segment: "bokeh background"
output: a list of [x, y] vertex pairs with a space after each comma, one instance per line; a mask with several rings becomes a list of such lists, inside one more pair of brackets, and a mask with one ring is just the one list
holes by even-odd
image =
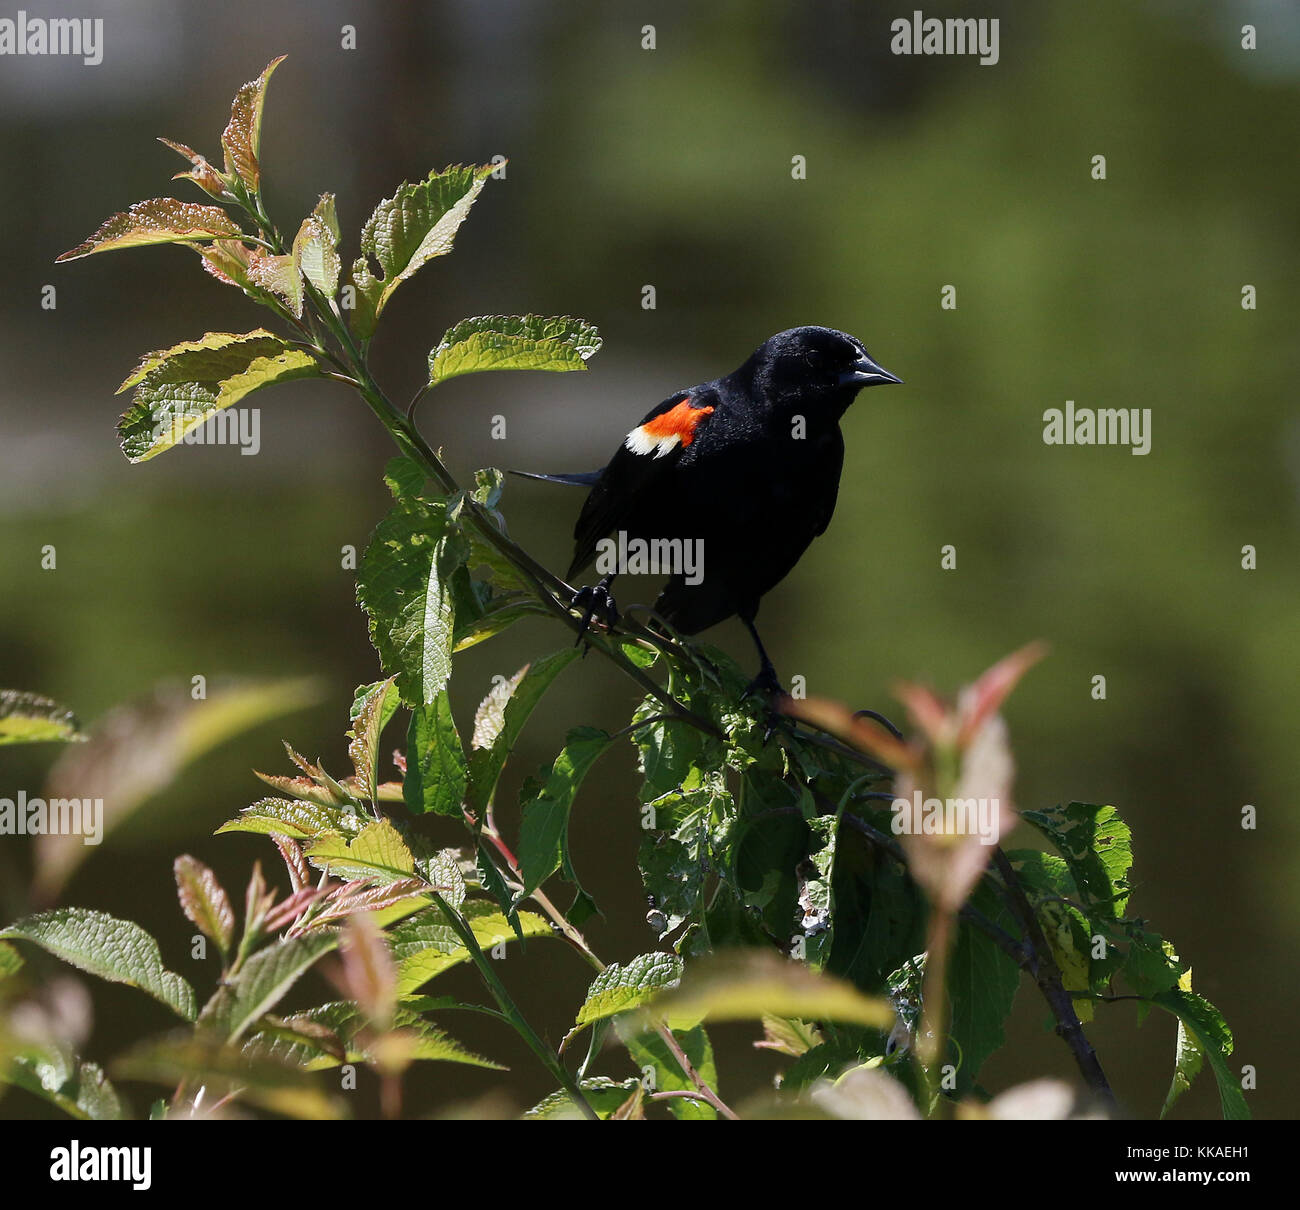
[[[1257, 1115], [1292, 1117], [1300, 894], [1295, 753], [1300, 425], [1296, 414], [1300, 11], [1285, 1], [951, 4], [931, 14], [1000, 17], [1000, 63], [891, 55], [889, 24], [913, 5], [484, 0], [394, 5], [137, 0], [108, 8], [26, 1], [31, 16], [105, 16], [105, 60], [0, 59], [0, 683], [63, 699], [88, 723], [163, 684], [315, 675], [318, 704], [262, 725], [205, 757], [90, 856], [60, 898], [139, 920], [159, 933], [168, 962], [201, 986], [172, 890], [171, 857], [187, 850], [213, 865], [234, 891], [270, 845], [211, 830], [261, 793], [249, 770], [286, 771], [280, 738], [342, 770], [350, 691], [378, 673], [339, 548], [362, 544], [385, 508], [386, 435], [342, 386], [296, 382], [262, 397], [262, 453], [193, 446], [132, 468], [116, 447], [114, 389], [143, 350], [263, 322], [263, 314], [175, 247], [52, 265], [112, 211], [165, 192], [181, 163], [152, 138], [166, 134], [216, 157], [231, 94], [276, 54], [289, 54], [270, 87], [262, 147], [268, 207], [291, 230], [325, 189], [336, 191], [348, 260], [373, 204], [432, 167], [509, 155], [446, 258], [403, 286], [374, 345], [380, 381], [403, 400], [423, 381], [425, 352], [457, 318], [496, 312], [575, 313], [599, 323], [607, 344], [586, 375], [487, 375], [452, 382], [422, 407], [423, 428], [461, 475], [482, 464], [560, 471], [598, 466], [630, 425], [671, 390], [729, 370], [774, 330], [818, 322], [853, 331], [907, 385], [864, 394], [845, 420], [848, 456], [834, 525], [763, 607], [764, 632], [783, 675], [803, 674], [812, 692], [892, 711], [891, 682], [914, 677], [950, 690], [1033, 637], [1053, 647], [1008, 705], [1022, 807], [1073, 799], [1116, 803], [1136, 833], [1136, 910], [1174, 941], [1237, 1034], [1236, 1063], [1258, 1068]], [[574, 810], [575, 858], [606, 913], [589, 935], [607, 961], [651, 948], [634, 860], [638, 833], [631, 747], [598, 765]], [[499, 799], [508, 831], [518, 780], [552, 755], [569, 725], [623, 725], [636, 693], [596, 659], [572, 668], [527, 729]], [[412, 1111], [446, 1110], [498, 1088], [502, 1108], [524, 1108], [549, 1088], [514, 1037], [486, 1022], [455, 1020], [452, 1031], [514, 1067], [509, 1077], [431, 1065], [410, 1083]], [[1169, 1083], [1175, 1026], [1106, 1005], [1091, 1033], [1122, 1100], [1136, 1116], [1153, 1115]], [[1041, 413], [1069, 399], [1081, 406], [1153, 409], [1153, 452], [1045, 446]], [[585, 966], [536, 944], [504, 973], [548, 1036], [561, 1036], [589, 978]], [[452, 690], [463, 725], [492, 679], [565, 642], [567, 632], [539, 619], [461, 657]], [[504, 498], [514, 537], [560, 570], [580, 495], [517, 480]], [[1036, 1074], [1074, 1074], [1032, 990], [1022, 990], [1007, 1048], [984, 1069], [990, 1089]], [[168, 1020], [136, 993], [100, 985], [88, 1057], [102, 1059]], [[718, 1031], [723, 1093], [740, 1101], [779, 1069], [742, 1028]], [[0, 842], [0, 915], [25, 911], [33, 855], [25, 839]], [[39, 793], [55, 752], [26, 746], [0, 757], [0, 794]], [[1175, 1112], [1187, 1118], [1218, 1114], [1208, 1073]], [[748, 638], [732, 623], [707, 636], [749, 662]], [[41, 1113], [23, 1093], [7, 1094], [0, 1115]], [[459, 971], [445, 989], [475, 994], [474, 973]], [[1242, 805], [1258, 807], [1259, 829], [1241, 830]], [[1257, 26], [1258, 50], [1242, 50], [1242, 25]], [[357, 26], [356, 50], [340, 49], [342, 25]], [[940, 569], [944, 544], [957, 547], [957, 570]], [[41, 570], [44, 545], [57, 547], [57, 571]], [[491, 440], [492, 416], [506, 416], [507, 439]]]

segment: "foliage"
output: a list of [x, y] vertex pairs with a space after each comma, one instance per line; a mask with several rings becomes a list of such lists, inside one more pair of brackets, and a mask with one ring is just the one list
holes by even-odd
[[[180, 143], [190, 179], [217, 205], [156, 199], [129, 207], [60, 259], [164, 242], [192, 249], [207, 272], [273, 313], [285, 332], [213, 333], [145, 356], [120, 389], [134, 393], [118, 430], [129, 460], [152, 459], [250, 393], [293, 378], [321, 378], [354, 389], [391, 435], [399, 453], [384, 470], [393, 505], [376, 526], [358, 572], [357, 591], [384, 678], [357, 688], [349, 715], [350, 773], [340, 779], [288, 748], [293, 773], [257, 774], [272, 790], [218, 829], [266, 834], [275, 845], [290, 889], [283, 898], [254, 866], [239, 913], [212, 871], [189, 855], [176, 859], [179, 908], [221, 957], [221, 975], [204, 997], [165, 965], [157, 942], [139, 925], [78, 907], [33, 912], [0, 933], [0, 995], [15, 1004], [29, 992], [19, 941], [89, 973], [141, 989], [181, 1018], [182, 1029], [145, 1042], [109, 1068], [114, 1077], [174, 1085], [166, 1116], [204, 1116], [236, 1098], [272, 1112], [315, 1118], [346, 1112], [324, 1073], [363, 1064], [376, 1073], [385, 1114], [400, 1114], [402, 1073], [421, 1060], [494, 1067], [443, 1030], [445, 1013], [483, 1012], [520, 1035], [558, 1087], [525, 1117], [738, 1117], [721, 1095], [708, 1024], [741, 1019], [762, 1024], [761, 1047], [790, 1058], [773, 1113], [832, 1116], [981, 1116], [980, 1065], [1002, 1045], [1013, 1001], [1026, 977], [1044, 997], [1098, 1110], [1112, 1112], [1114, 1099], [1083, 1028], [1098, 1004], [1119, 998], [1162, 1007], [1180, 1022], [1169, 1107], [1208, 1061], [1228, 1118], [1248, 1115], [1227, 1063], [1233, 1039], [1218, 1011], [1191, 990], [1190, 968], [1130, 909], [1132, 838], [1113, 806], [1077, 803], [1016, 813], [1011, 805], [1014, 765], [1000, 707], [1041, 651], [1029, 647], [994, 666], [950, 704], [920, 686], [901, 686], [912, 737], [830, 701], [757, 701], [726, 654], [635, 623], [584, 631], [569, 588], [506, 536], [500, 471], [485, 468], [462, 487], [414, 425], [371, 374], [367, 348], [399, 285], [451, 247], [494, 168], [455, 166], [400, 187], [367, 218], [346, 280], [334, 199], [327, 193], [287, 240], [265, 212], [260, 141], [265, 92], [279, 59], [237, 93], [223, 138], [223, 170]], [[567, 645], [528, 664], [480, 703], [468, 745], [452, 719], [456, 654], [531, 615], [546, 616], [637, 683], [644, 697], [622, 731], [575, 724], [553, 761], [525, 784], [517, 845], [498, 831], [493, 806], [501, 774], [531, 713], [578, 653]], [[637, 858], [658, 948], [605, 965], [580, 931], [598, 906], [582, 885], [568, 841], [585, 774], [608, 750], [628, 741], [637, 752], [644, 837]], [[574, 317], [485, 316], [456, 323], [429, 352], [426, 391], [459, 375], [497, 370], [578, 371], [601, 346], [595, 327]], [[554, 937], [588, 963], [594, 978], [558, 1051], [521, 1015], [491, 955]], [[0, 1075], [77, 1116], [117, 1117], [129, 1111], [105, 1075], [54, 1040], [0, 1033]], [[78, 739], [75, 720], [44, 699], [5, 694], [0, 739]], [[486, 1005], [430, 994], [435, 978], [470, 962], [493, 1002]], [[921, 811], [950, 801], [992, 804], [990, 837]], [[296, 1009], [288, 1003], [310, 970], [325, 972], [344, 997]], [[385, 734], [400, 713], [406, 730], [395, 779], [380, 769]], [[1047, 847], [1004, 851], [995, 842], [1023, 817]], [[567, 1063], [570, 1044], [587, 1034], [589, 1051], [575, 1074]], [[551, 899], [562, 882], [574, 897], [565, 911]], [[913, 800], [920, 826], [898, 827]], [[604, 1050], [617, 1037], [626, 1059]]]

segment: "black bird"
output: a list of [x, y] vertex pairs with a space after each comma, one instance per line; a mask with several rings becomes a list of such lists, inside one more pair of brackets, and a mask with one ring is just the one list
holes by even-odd
[[601, 554], [602, 581], [577, 593], [574, 604], [587, 610], [586, 623], [599, 611], [612, 626], [618, 617], [609, 585], [624, 567], [608, 566], [613, 550], [600, 544], [612, 534], [625, 534], [628, 549], [663, 539], [689, 541], [702, 556], [702, 573], [677, 565], [653, 608], [680, 633], [694, 634], [738, 614], [756, 642], [762, 666], [752, 688], [775, 691], [781, 686], [754, 625], [761, 597], [788, 574], [813, 539], [826, 530], [835, 507], [844, 451], [839, 421], [862, 387], [902, 381], [876, 363], [857, 338], [825, 327], [809, 326], [786, 330], [765, 341], [741, 367], [724, 377], [670, 395], [632, 430], [602, 471], [581, 474], [528, 476], [592, 487], [575, 527], [575, 555], [567, 577], [570, 582]]

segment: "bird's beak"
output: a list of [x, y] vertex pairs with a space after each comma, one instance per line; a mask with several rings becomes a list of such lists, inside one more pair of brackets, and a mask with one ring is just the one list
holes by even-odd
[[863, 356], [849, 369], [839, 375], [838, 380], [839, 385], [855, 385], [861, 387], [886, 383], [901, 384], [903, 380], [877, 364], [868, 357]]

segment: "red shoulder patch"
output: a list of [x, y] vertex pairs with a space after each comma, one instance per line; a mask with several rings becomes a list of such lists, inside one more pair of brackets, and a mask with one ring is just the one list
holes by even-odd
[[635, 429], [626, 437], [625, 444], [628, 449], [637, 454], [653, 454], [655, 458], [664, 456], [679, 443], [684, 448], [690, 445], [695, 437], [695, 430], [704, 418], [714, 412], [713, 406], [693, 407], [688, 396], [674, 406]]

